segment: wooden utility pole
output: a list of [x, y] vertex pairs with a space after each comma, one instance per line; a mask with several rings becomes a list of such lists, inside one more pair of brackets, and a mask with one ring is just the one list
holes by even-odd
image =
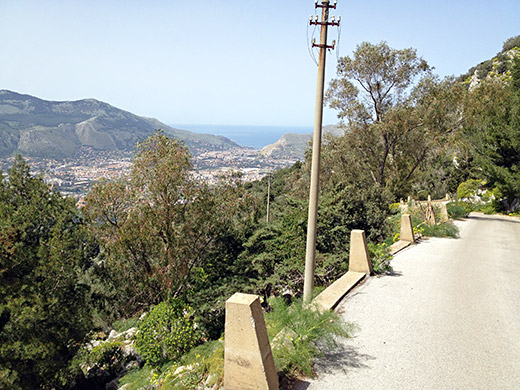
[[336, 9], [336, 1], [331, 5], [329, 0], [322, 0], [320, 5], [317, 0], [315, 3], [315, 8], [321, 8], [322, 12], [321, 21], [318, 21], [318, 16], [310, 17], [310, 25], [321, 25], [320, 44], [313, 43], [313, 47], [319, 47], [318, 77], [317, 84], [314, 127], [312, 151], [311, 180], [310, 186], [306, 251], [305, 273], [303, 299], [304, 304], [310, 302], [312, 295], [314, 280], [316, 241], [316, 233], [318, 202], [321, 143], [323, 108], [323, 100], [325, 76], [325, 59], [327, 49], [334, 49], [335, 42], [330, 46], [327, 45], [327, 30], [329, 25], [334, 26], [339, 26], [340, 16], [336, 22], [334, 16], [329, 23], [329, 8]]

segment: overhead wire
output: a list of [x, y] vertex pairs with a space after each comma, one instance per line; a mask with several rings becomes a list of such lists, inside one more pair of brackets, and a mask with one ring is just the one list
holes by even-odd
[[340, 57], [339, 53], [340, 49], [341, 29], [341, 22], [338, 26], [337, 35], [336, 50], [336, 54], [337, 62], [339, 62]]
[[316, 66], [318, 66], [318, 62], [316, 58], [314, 53], [313, 48], [311, 45], [312, 40], [314, 39], [314, 35], [316, 30], [316, 26], [315, 24], [313, 30], [311, 38], [309, 41], [309, 28], [310, 24], [311, 23], [307, 22], [307, 27], [306, 31], [307, 39], [307, 46], [309, 54]]

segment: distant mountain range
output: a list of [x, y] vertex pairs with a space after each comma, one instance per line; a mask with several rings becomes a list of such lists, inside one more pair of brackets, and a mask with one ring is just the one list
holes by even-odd
[[[0, 89], [0, 158], [19, 153], [28, 157], [52, 158], [59, 159], [72, 156], [83, 147], [89, 147], [95, 150], [104, 151], [108, 150], [133, 151], [136, 143], [142, 141], [159, 129], [172, 136], [183, 141], [189, 148], [192, 155], [196, 156], [203, 152], [245, 148], [223, 136], [195, 133], [190, 131], [174, 128], [155, 119], [139, 116], [94, 99], [86, 99], [75, 101], [48, 101], [32, 96]], [[263, 148], [260, 152], [262, 156], [274, 159], [303, 160], [305, 152], [312, 138], [312, 134], [302, 134], [286, 133], [276, 142]], [[337, 136], [343, 134], [343, 130], [336, 126], [330, 125], [323, 128], [323, 132]]]
[[[273, 144], [265, 146], [260, 152], [263, 156], [273, 158], [281, 158], [299, 160], [303, 160], [306, 150], [309, 146], [312, 139], [312, 134], [307, 134], [285, 133], [278, 141]], [[323, 126], [323, 134], [327, 134], [336, 137], [340, 136], [344, 134], [344, 128], [336, 125]]]
[[94, 99], [58, 102], [48, 101], [6, 90], [0, 90], [0, 158], [16, 153], [32, 157], [61, 158], [73, 155], [80, 147], [87, 146], [97, 150], [133, 150], [136, 143], [142, 141], [159, 129], [183, 141], [195, 155], [200, 152], [211, 150], [224, 150], [241, 147], [234, 142], [222, 136], [195, 133], [170, 127], [156, 119], [141, 117]]

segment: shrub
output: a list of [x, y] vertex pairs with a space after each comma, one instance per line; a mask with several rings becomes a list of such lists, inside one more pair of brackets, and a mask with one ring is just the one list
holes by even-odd
[[[270, 298], [269, 303], [273, 310], [265, 315], [267, 328], [273, 350], [273, 354], [277, 371], [289, 377], [294, 377], [304, 375], [309, 377], [313, 375], [312, 365], [315, 358], [323, 355], [323, 350], [332, 348], [336, 344], [335, 336], [348, 337], [351, 326], [341, 321], [339, 315], [332, 311], [321, 312], [310, 307], [304, 307], [300, 301], [296, 301], [289, 307], [282, 298]], [[284, 339], [276, 343], [276, 336], [281, 334]]]
[[482, 183], [482, 181], [477, 179], [470, 179], [460, 184], [457, 189], [457, 199], [467, 198], [471, 198], [471, 197], [476, 195], [479, 188]]
[[145, 361], [153, 365], [159, 365], [171, 360], [177, 360], [186, 352], [196, 345], [199, 338], [191, 316], [193, 314], [192, 309], [177, 299], [163, 302], [153, 308], [140, 325], [136, 337], [136, 348]]
[[377, 243], [368, 242], [368, 248], [373, 267], [373, 271], [376, 273], [381, 273], [387, 271], [391, 269], [389, 262], [393, 258], [390, 252], [389, 247], [384, 243], [375, 244]]
[[470, 211], [471, 211], [467, 204], [463, 202], [451, 202], [446, 205], [449, 217], [453, 219], [457, 219], [464, 218], [468, 216]]
[[101, 369], [113, 373], [119, 370], [123, 361], [124, 356], [122, 348], [123, 343], [119, 341], [111, 341], [109, 342], [105, 342], [93, 348], [88, 355], [87, 362], [89, 366], [96, 366]]
[[423, 229], [423, 235], [430, 237], [449, 237], [456, 238], [458, 237], [459, 229], [451, 222], [445, 222], [437, 225], [429, 226], [425, 224], [420, 227]]
[[512, 37], [511, 37], [504, 42], [503, 44], [503, 48], [502, 52], [505, 52], [512, 49], [516, 47], [520, 47], [520, 35]]

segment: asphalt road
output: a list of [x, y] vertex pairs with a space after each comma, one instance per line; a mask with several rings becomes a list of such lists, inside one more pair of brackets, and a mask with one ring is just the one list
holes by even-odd
[[393, 274], [370, 278], [342, 301], [338, 310], [344, 319], [357, 327], [352, 338], [343, 341], [320, 360], [316, 368], [318, 378], [300, 383], [297, 390], [389, 389], [520, 389], [520, 219], [475, 215], [457, 224], [462, 231], [459, 239], [434, 239], [424, 240], [396, 255], [392, 262]]

